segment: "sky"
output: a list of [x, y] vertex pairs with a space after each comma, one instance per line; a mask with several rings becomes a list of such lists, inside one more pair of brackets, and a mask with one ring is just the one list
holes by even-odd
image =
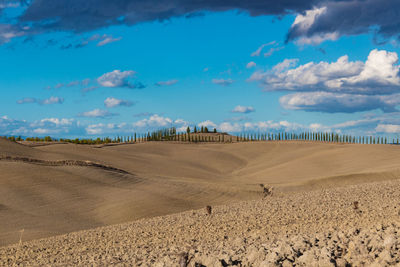
[[188, 0], [117, 0], [113, 1], [101, 0], [0, 0], [0, 135], [70, 137], [68, 138], [128, 135], [169, 127], [184, 131], [187, 127], [205, 126], [234, 134], [246, 132], [301, 132], [305, 131], [336, 132], [344, 134], [385, 136], [396, 139], [400, 134], [400, 82], [398, 57], [400, 44], [400, 2], [393, 0], [326, 0], [290, 1], [253, 0], [243, 1], [209, 0], [202, 1]]

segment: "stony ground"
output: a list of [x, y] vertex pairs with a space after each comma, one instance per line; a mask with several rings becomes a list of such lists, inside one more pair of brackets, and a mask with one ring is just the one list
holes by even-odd
[[260, 195], [260, 200], [236, 203], [230, 205], [213, 207], [210, 216], [205, 209], [191, 211], [123, 224], [67, 234], [46, 239], [32, 241], [0, 248], [0, 266], [35, 266], [42, 265], [61, 266], [70, 265], [167, 266], [233, 266], [372, 266], [400, 265], [400, 180], [390, 181], [356, 185], [330, 189], [291, 193], [282, 193], [276, 192], [264, 198]]

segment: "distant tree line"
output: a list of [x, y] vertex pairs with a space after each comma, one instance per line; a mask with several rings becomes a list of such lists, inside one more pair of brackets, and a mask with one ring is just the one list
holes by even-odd
[[[239, 134], [238, 141], [274, 141], [293, 140], [312, 141], [316, 141], [338, 143], [368, 144], [388, 144], [388, 140], [387, 137], [364, 136], [360, 136], [344, 135], [336, 133], [320, 132], [314, 132], [292, 133], [283, 132], [279, 133], [261, 133], [255, 134], [249, 133]], [[393, 139], [393, 144], [399, 144], [399, 140], [397, 137], [397, 140]]]
[[[28, 137], [24, 139], [20, 136], [5, 137], [12, 141], [54, 142], [64, 142], [78, 144], [87, 144], [91, 145], [96, 144], [134, 143], [140, 143], [154, 141], [196, 142], [221, 142], [226, 143], [241, 142], [264, 141], [289, 141], [293, 140], [306, 141], [313, 141], [337, 143], [368, 144], [388, 144], [388, 137], [362, 136], [343, 135], [338, 133], [318, 132], [313, 132], [291, 133], [286, 132], [274, 133], [242, 133], [236, 136], [225, 134], [227, 133], [218, 133], [215, 128], [210, 132], [207, 127], [198, 128], [195, 126], [192, 131], [188, 126], [185, 132], [177, 132], [177, 129], [174, 127], [162, 129], [146, 133], [137, 133], [127, 136], [106, 137], [93, 139], [66, 139], [62, 138], [58, 139], [49, 136], [43, 137]], [[399, 144], [399, 138], [393, 140], [392, 144]]]

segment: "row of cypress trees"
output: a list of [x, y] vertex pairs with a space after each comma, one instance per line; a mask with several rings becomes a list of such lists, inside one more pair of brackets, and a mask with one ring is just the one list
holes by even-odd
[[[388, 140], [387, 137], [363, 136], [342, 135], [337, 133], [319, 132], [314, 132], [292, 133], [282, 132], [280, 133], [261, 133], [255, 134], [243, 133], [238, 136], [238, 141], [270, 141], [293, 140], [313, 141], [332, 142], [339, 143], [368, 144], [388, 144]], [[393, 139], [393, 144], [399, 144], [399, 137], [397, 140]]]
[[[98, 144], [121, 143], [139, 143], [153, 141], [165, 141], [188, 142], [230, 142], [275, 141], [294, 140], [309, 141], [314, 141], [338, 143], [369, 144], [388, 144], [387, 137], [362, 136], [342, 135], [337, 133], [319, 132], [313, 132], [291, 133], [286, 132], [274, 133], [242, 133], [236, 136], [228, 135], [223, 133], [215, 134], [202, 134], [205, 133], [210, 133], [206, 127], [191, 132], [189, 127], [185, 133], [177, 133], [176, 127], [171, 127], [143, 134], [135, 133], [129, 136], [117, 136], [113, 138], [105, 137], [106, 138], [86, 139], [55, 139], [48, 136], [43, 138], [33, 137], [29, 137], [24, 140], [29, 141], [47, 141], [45, 142], [58, 141], [79, 144]], [[23, 141], [23, 137], [16, 137], [12, 136], [7, 138], [13, 141]], [[393, 140], [393, 144], [399, 144], [399, 138]], [[212, 133], [217, 133], [215, 128]]]

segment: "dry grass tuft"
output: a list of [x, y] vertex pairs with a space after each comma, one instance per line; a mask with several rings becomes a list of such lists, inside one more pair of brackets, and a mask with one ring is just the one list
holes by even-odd
[[268, 196], [272, 195], [273, 187], [269, 187], [264, 185], [265, 184], [259, 184], [260, 186], [263, 190], [263, 196], [264, 198]]
[[212, 211], [212, 207], [208, 205], [207, 207], [206, 205], [206, 210], [208, 215], [211, 215]]

